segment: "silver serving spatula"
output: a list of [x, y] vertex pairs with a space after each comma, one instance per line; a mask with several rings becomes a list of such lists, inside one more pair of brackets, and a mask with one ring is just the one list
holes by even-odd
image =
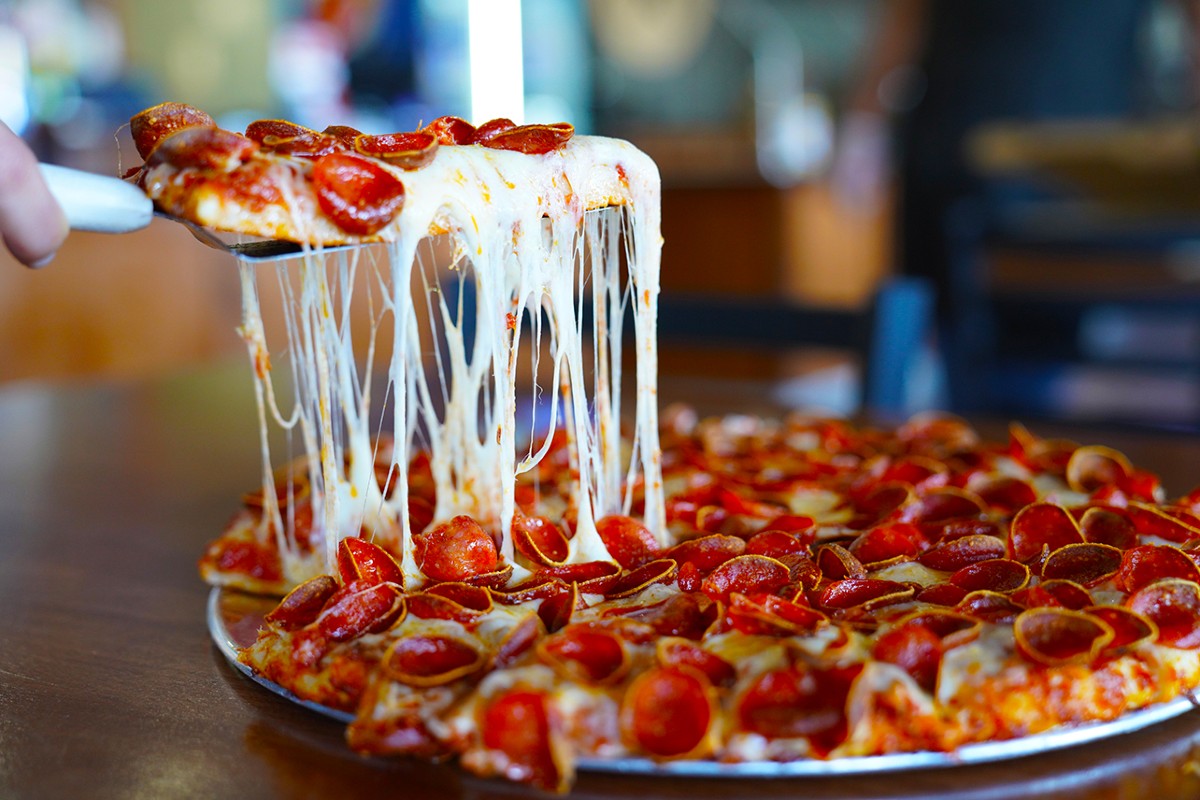
[[[185, 225], [195, 238], [204, 244], [248, 261], [273, 261], [294, 257], [303, 251], [303, 245], [289, 241], [265, 239], [215, 231], [155, 209], [152, 201], [137, 186], [117, 178], [41, 163], [40, 169], [53, 195], [62, 207], [72, 230], [112, 233], [131, 232], [146, 227], [155, 215]], [[352, 248], [356, 244], [320, 248], [325, 251]]]

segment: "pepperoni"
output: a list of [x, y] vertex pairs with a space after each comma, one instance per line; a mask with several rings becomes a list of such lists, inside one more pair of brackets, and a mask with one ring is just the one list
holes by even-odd
[[1039, 559], [1045, 550], [1053, 551], [1065, 545], [1083, 542], [1083, 538], [1074, 519], [1064, 507], [1050, 503], [1037, 503], [1026, 507], [1016, 514], [1011, 524], [1008, 543], [1010, 556], [1026, 564]]
[[978, 636], [981, 629], [981, 621], [957, 612], [939, 609], [920, 611], [906, 618], [903, 624], [923, 627], [935, 633], [943, 643], [943, 649], [947, 649], [965, 644], [973, 640]]
[[163, 163], [179, 168], [197, 168], [228, 172], [234, 170], [256, 152], [259, 148], [258, 144], [244, 136], [217, 128], [201, 127], [186, 127], [167, 135], [147, 158], [147, 164], [152, 166]]
[[816, 522], [812, 517], [802, 515], [782, 514], [770, 519], [764, 527], [764, 530], [783, 531], [794, 534], [810, 534], [802, 538], [810, 545], [815, 535]]
[[866, 571], [861, 561], [844, 547], [836, 543], [823, 545], [817, 549], [815, 562], [822, 576], [831, 580], [839, 580], [847, 578], [862, 578], [866, 576]]
[[286, 595], [277, 607], [264, 616], [265, 621], [286, 630], [294, 630], [305, 626], [315, 621], [323, 607], [338, 589], [338, 584], [331, 576], [324, 575], [313, 578], [297, 586]]
[[713, 686], [730, 687], [736, 679], [736, 670], [733, 665], [724, 659], [703, 649], [700, 645], [680, 638], [662, 638], [656, 646], [657, 661], [664, 667], [689, 667], [703, 673]]
[[776, 558], [790, 554], [808, 554], [808, 544], [802, 539], [784, 531], [776, 530], [764, 530], [750, 538], [745, 544], [745, 553], [750, 554], [764, 555]]
[[604, 684], [617, 682], [628, 672], [630, 660], [623, 641], [611, 631], [587, 624], [573, 624], [537, 642], [537, 653], [540, 659], [569, 679], [594, 684]]
[[1143, 616], [1126, 608], [1118, 606], [1090, 606], [1084, 610], [1110, 627], [1114, 632], [1114, 636], [1105, 649], [1109, 651], [1117, 651], [1133, 647], [1143, 642], [1153, 640], [1158, 634], [1156, 626]]
[[1022, 612], [1012, 624], [1019, 652], [1033, 662], [1049, 666], [1060, 666], [1068, 664], [1090, 664], [1114, 638], [1114, 630], [1101, 620], [1084, 612], [1055, 608], [1038, 608]]
[[536, 575], [540, 578], [553, 578], [567, 583], [587, 581], [602, 577], [614, 575], [620, 572], [620, 566], [610, 561], [592, 561], [558, 566], [545, 567], [538, 569]]
[[417, 565], [426, 576], [438, 581], [461, 581], [478, 574], [490, 572], [498, 567], [499, 557], [495, 543], [476, 521], [467, 515], [459, 515], [420, 534], [413, 537], [414, 553]]
[[503, 770], [505, 777], [511, 780], [528, 783], [547, 791], [564, 792], [572, 776], [569, 772], [569, 765], [561, 764], [552, 741], [552, 723], [547, 701], [542, 693], [519, 688], [500, 695], [484, 707], [478, 725], [484, 746], [504, 754], [507, 762]]
[[1169, 646], [1186, 649], [1200, 648], [1200, 587], [1193, 581], [1174, 578], [1168, 578], [1143, 587], [1127, 600], [1126, 607], [1151, 621], [1158, 628], [1158, 641]]
[[707, 754], [709, 735], [716, 713], [711, 684], [701, 671], [684, 665], [665, 667], [655, 667], [643, 673], [630, 685], [623, 699], [620, 716], [623, 735], [629, 747], [659, 758], [700, 757]]
[[299, 665], [308, 666], [315, 664], [326, 654], [333, 643], [351, 640], [368, 633], [381, 633], [399, 624], [406, 612], [405, 598], [401, 589], [394, 583], [370, 584], [365, 581], [355, 581], [340, 588], [328, 600], [315, 621], [298, 632], [293, 641], [293, 657]]
[[391, 554], [375, 543], [356, 537], [342, 538], [338, 546], [336, 560], [339, 575], [343, 584], [347, 584], [357, 580], [365, 580], [369, 583], [391, 582], [403, 587], [404, 583], [403, 574], [399, 565]]
[[684, 565], [691, 564], [702, 573], [707, 573], [729, 560], [744, 553], [747, 547], [747, 541], [738, 537], [719, 534], [712, 534], [698, 538], [682, 542], [669, 549], [665, 555], [677, 562], [682, 570]]
[[537, 616], [530, 615], [525, 617], [508, 631], [501, 642], [495, 649], [489, 664], [489, 669], [504, 669], [512, 665], [531, 648], [542, 634], [543, 628]]
[[1065, 476], [1069, 486], [1074, 490], [1086, 494], [1090, 494], [1104, 487], [1111, 486], [1120, 487], [1133, 469], [1127, 458], [1119, 452], [1110, 448], [1101, 446], [1081, 446], [1073, 452], [1066, 466]]
[[950, 583], [968, 592], [980, 590], [989, 590], [1001, 593], [1015, 591], [1027, 585], [1030, 579], [1030, 569], [1025, 565], [1009, 559], [998, 558], [981, 561], [970, 564], [958, 570], [949, 577]]
[[266, 144], [269, 139], [277, 140], [283, 140], [310, 135], [316, 135], [316, 131], [301, 125], [286, 120], [274, 119], [266, 119], [253, 121], [245, 128], [245, 136], [261, 144]]
[[702, 583], [702, 591], [713, 601], [727, 602], [732, 592], [747, 594], [776, 591], [789, 581], [790, 572], [787, 566], [775, 559], [759, 555], [743, 555], [730, 560], [713, 571]]
[[1114, 546], [1095, 543], [1077, 543], [1064, 546], [1050, 553], [1042, 566], [1042, 578], [1047, 579], [1060, 579], [1069, 580], [1086, 587], [1094, 586], [1100, 584], [1116, 575], [1123, 562], [1122, 552]]
[[[571, 124], [563, 122], [550, 124], [522, 125], [497, 131], [478, 142], [487, 148], [515, 151], [531, 155], [540, 155], [560, 149], [571, 139], [574, 133], [574, 128]], [[478, 140], [486, 125], [477, 130]]]
[[905, 509], [904, 515], [905, 521], [927, 524], [942, 523], [949, 520], [976, 517], [985, 511], [985, 506], [978, 496], [964, 490], [953, 487], [945, 487], [929, 492]]
[[985, 534], [970, 534], [961, 537], [942, 542], [920, 555], [917, 560], [923, 565], [932, 569], [954, 572], [976, 562], [1000, 558], [1005, 555], [1005, 545], [999, 538]]
[[362, 135], [360, 131], [350, 126], [338, 125], [332, 125], [326, 127], [321, 133], [336, 138], [345, 149], [353, 149], [354, 145], [354, 141], [358, 136]]
[[747, 635], [791, 636], [809, 634], [829, 621], [823, 613], [809, 607], [774, 595], [758, 593], [750, 597], [734, 592], [730, 596], [726, 617], [731, 627]]
[[1200, 582], [1200, 573], [1195, 562], [1185, 554], [1173, 547], [1165, 545], [1143, 545], [1126, 550], [1120, 562], [1117, 580], [1118, 585], [1128, 593], [1133, 593], [1158, 580], [1172, 578]]
[[610, 515], [597, 520], [595, 527], [610, 555], [624, 568], [628, 569], [640, 566], [658, 557], [660, 550], [656, 537], [646, 526], [630, 517], [622, 515]]
[[917, 593], [916, 598], [919, 602], [951, 607], [956, 606], [969, 594], [966, 589], [950, 583], [944, 583], [926, 587]]
[[1136, 527], [1128, 517], [1108, 509], [1097, 507], [1091, 507], [1084, 512], [1079, 522], [1081, 533], [1086, 543], [1107, 544], [1122, 550], [1126, 550], [1137, 545], [1138, 539]]
[[1037, 502], [1038, 497], [1036, 492], [1027, 482], [1013, 477], [1003, 476], [991, 479], [982, 485], [974, 486], [974, 491], [986, 505], [1009, 514], [1014, 513], [1025, 506]]
[[579, 591], [586, 594], [600, 594], [610, 599], [629, 597], [639, 593], [654, 583], [668, 583], [674, 580], [676, 571], [676, 563], [669, 559], [658, 559], [631, 570], [625, 570], [613, 575], [596, 578], [578, 583]]
[[290, 156], [298, 158], [313, 159], [337, 152], [344, 152], [348, 150], [342, 141], [333, 136], [314, 132], [310, 132], [303, 135], [290, 138], [278, 138], [268, 136], [263, 144], [264, 148], [277, 155]]
[[889, 580], [862, 578], [836, 581], [828, 585], [820, 594], [819, 604], [824, 608], [842, 610], [857, 608], [868, 610], [908, 600], [914, 596], [915, 590], [913, 586]]
[[435, 136], [440, 145], [468, 145], [475, 142], [476, 128], [465, 120], [454, 116], [441, 116], [421, 129]]
[[215, 566], [220, 572], [246, 576], [265, 581], [279, 581], [283, 579], [282, 564], [280, 560], [279, 552], [276, 548], [254, 541], [217, 542], [214, 547], [220, 547]]
[[899, 524], [881, 526], [869, 529], [858, 536], [850, 545], [848, 549], [865, 567], [915, 557], [920, 549], [917, 542], [919, 536], [909, 525]]
[[359, 153], [384, 160], [390, 164], [405, 170], [414, 170], [426, 166], [435, 158], [439, 140], [434, 134], [427, 132], [412, 132], [377, 135], [359, 135], [354, 141], [354, 149]]
[[1143, 536], [1151, 536], [1178, 543], [1184, 543], [1193, 538], [1200, 536], [1200, 528], [1188, 520], [1173, 516], [1161, 507], [1131, 502], [1123, 511], [1133, 523], [1138, 533]]
[[514, 569], [512, 564], [505, 564], [489, 572], [474, 574], [463, 578], [463, 582], [476, 586], [485, 587], [497, 587], [507, 585], [511, 579]]
[[847, 733], [846, 705], [852, 683], [863, 667], [856, 665], [823, 669], [801, 665], [765, 672], [752, 682], [736, 703], [737, 722], [741, 729], [772, 739], [779, 738], [807, 737], [819, 754], [827, 753], [845, 740]]
[[961, 613], [984, 622], [999, 624], [1012, 622], [1022, 611], [1022, 607], [1007, 595], [987, 590], [980, 590], [968, 593], [955, 608]]
[[137, 152], [144, 160], [148, 160], [150, 155], [160, 142], [176, 131], [191, 127], [216, 128], [216, 124], [212, 117], [200, 110], [182, 103], [166, 102], [146, 109], [130, 119], [130, 130]]
[[486, 659], [480, 650], [467, 642], [450, 636], [434, 635], [408, 634], [396, 640], [389, 648], [382, 660], [382, 665], [388, 675], [394, 679], [411, 686], [424, 687], [444, 685], [476, 672], [484, 666]]
[[880, 635], [873, 647], [872, 652], [874, 659], [897, 665], [906, 672], [925, 690], [932, 692], [936, 686], [938, 672], [943, 652], [942, 638], [928, 627], [909, 623], [894, 628]]
[[505, 118], [496, 118], [485, 123], [477, 127], [472, 138], [472, 144], [484, 144], [490, 139], [502, 132], [515, 128], [516, 124], [512, 120]]
[[373, 234], [388, 224], [400, 210], [405, 198], [405, 191], [402, 182], [378, 163], [353, 153], [333, 152], [316, 159], [313, 164], [313, 180], [319, 206], [325, 214], [347, 233], [364, 236]]
[[693, 562], [685, 562], [679, 567], [676, 578], [677, 584], [681, 591], [691, 593], [701, 591], [702, 584], [704, 576]]
[[518, 513], [512, 522], [513, 547], [522, 555], [538, 566], [562, 565], [569, 555], [569, 541], [562, 529], [544, 516], [528, 516]]
[[651, 626], [658, 635], [699, 640], [715, 620], [718, 609], [705, 595], [697, 594], [672, 595], [668, 600], [650, 607], [636, 610], [627, 615], [627, 617]]
[[884, 483], [873, 488], [869, 493], [855, 501], [855, 507], [858, 513], [855, 519], [856, 527], [866, 527], [877, 524], [893, 515], [893, 513], [914, 501], [915, 496], [911, 487], [905, 484], [895, 483]]
[[569, 624], [579, 603], [579, 595], [578, 584], [565, 584], [554, 582], [555, 587], [561, 587], [554, 593], [544, 598], [538, 607], [537, 616], [542, 622], [547, 631], [552, 633], [561, 629]]

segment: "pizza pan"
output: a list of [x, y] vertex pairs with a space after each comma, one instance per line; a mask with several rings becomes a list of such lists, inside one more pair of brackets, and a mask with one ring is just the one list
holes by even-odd
[[[676, 761], [662, 763], [640, 758], [610, 759], [580, 759], [576, 766], [582, 770], [637, 775], [748, 778], [777, 778], [811, 776], [858, 775], [919, 769], [954, 767], [1020, 758], [1127, 734], [1180, 715], [1197, 706], [1194, 700], [1187, 696], [1130, 713], [1112, 721], [1057, 728], [1043, 733], [1017, 739], [968, 745], [953, 752], [919, 752], [823, 760], [802, 760], [787, 762], [718, 763], [711, 761]], [[232, 666], [263, 687], [294, 703], [344, 723], [349, 723], [353, 717], [349, 713], [300, 699], [283, 687], [258, 675], [237, 658], [238, 651], [254, 641], [263, 616], [274, 604], [261, 598], [222, 588], [214, 588], [208, 598], [207, 623], [213, 641]]]

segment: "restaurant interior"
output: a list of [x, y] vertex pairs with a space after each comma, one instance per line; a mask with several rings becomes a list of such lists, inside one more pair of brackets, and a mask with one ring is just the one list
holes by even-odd
[[[938, 4], [796, 0], [492, 0], [356, 0], [160, 3], [149, 0], [10, 0], [0, 7], [0, 118], [26, 138], [41, 160], [114, 176], [138, 161], [121, 129], [132, 113], [168, 98], [204, 108], [233, 130], [256, 118], [283, 117], [316, 127], [339, 121], [369, 132], [409, 130], [440, 114], [571, 121], [579, 131], [627, 138], [656, 159], [664, 184], [660, 371], [665, 379], [740, 384], [780, 406], [901, 417], [923, 409], [1192, 429], [1200, 424], [1200, 307], [1194, 302], [1200, 252], [1194, 191], [1200, 135], [1190, 116], [1195, 99], [1191, 16], [1182, 3], [1119, 3], [1110, 16], [1092, 13], [1091, 48], [1052, 39], [1070, 15], [990, 11], [937, 19]], [[178, 226], [158, 219], [143, 231], [117, 236], [75, 232], [49, 268], [27, 272], [4, 252], [0, 280], [0, 381], [104, 381], [181, 371], [240, 357], [238, 283], [228, 257], [199, 246]], [[971, 68], [942, 78], [937, 50], [967, 50], [970, 36], [995, 39], [976, 48]], [[993, 61], [1061, 80], [997, 80]], [[1080, 92], [1071, 81], [1120, 85]]]

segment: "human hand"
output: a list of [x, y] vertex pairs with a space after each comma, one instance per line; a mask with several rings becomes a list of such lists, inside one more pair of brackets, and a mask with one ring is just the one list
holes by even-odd
[[50, 192], [39, 171], [36, 158], [25, 142], [0, 121], [0, 236], [11, 253], [21, 262], [33, 268], [48, 264], [69, 233], [69, 225], [61, 208]]

